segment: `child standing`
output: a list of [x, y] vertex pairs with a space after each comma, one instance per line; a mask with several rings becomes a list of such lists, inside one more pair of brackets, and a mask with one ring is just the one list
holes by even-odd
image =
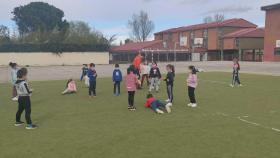
[[89, 96], [94, 97], [96, 97], [96, 85], [97, 73], [95, 69], [95, 64], [93, 63], [91, 63], [88, 71], [87, 75], [89, 79]]
[[119, 68], [119, 64], [117, 64], [116, 63], [115, 68], [113, 72], [113, 76], [112, 77], [114, 85], [114, 90], [113, 92], [115, 96], [119, 96], [120, 94], [120, 86], [122, 79], [122, 73], [120, 69]]
[[173, 89], [174, 81], [175, 73], [175, 69], [173, 65], [170, 64], [166, 66], [167, 74], [166, 78], [164, 80], [166, 83], [167, 89], [168, 99], [165, 101], [172, 104], [173, 102]]
[[148, 94], [147, 97], [146, 103], [145, 103], [144, 107], [153, 109], [156, 113], [160, 114], [164, 114], [164, 113], [161, 109], [161, 108], [165, 108], [167, 112], [167, 113], [171, 113], [171, 108], [172, 104], [170, 103], [165, 104], [155, 98], [152, 94]]
[[15, 85], [15, 84], [17, 80], [17, 73], [18, 69], [17, 68], [17, 64], [15, 63], [10, 62], [9, 65], [11, 68], [11, 75], [12, 91], [12, 100], [14, 101], [18, 101], [17, 91]]
[[154, 89], [155, 89], [157, 93], [159, 91], [159, 87], [161, 76], [161, 74], [159, 68], [158, 68], [156, 63], [153, 63], [152, 67], [150, 71], [149, 77], [151, 80], [150, 89], [149, 87], [149, 92], [150, 92]]
[[26, 68], [21, 68], [17, 73], [18, 80], [15, 82], [17, 92], [19, 97], [18, 98], [18, 110], [16, 114], [16, 121], [15, 126], [20, 126], [24, 124], [25, 123], [21, 121], [21, 115], [23, 111], [25, 111], [25, 115], [26, 121], [27, 124], [26, 129], [34, 129], [38, 127], [36, 125], [32, 124], [31, 117], [31, 105], [30, 96], [32, 92], [29, 88], [27, 81], [27, 73], [28, 73]]
[[81, 78], [80, 76], [80, 80], [81, 82], [86, 75], [87, 77], [88, 69], [88, 65], [87, 64], [83, 64], [82, 73]]
[[70, 79], [67, 81], [66, 88], [62, 93], [63, 95], [68, 94], [76, 93], [77, 91], [77, 87], [75, 81], [72, 79]]
[[188, 106], [193, 107], [197, 107], [197, 103], [195, 97], [195, 90], [198, 84], [197, 71], [195, 67], [193, 66], [189, 66], [189, 73], [188, 77], [186, 81], [187, 81], [188, 89], [188, 95], [190, 100], [190, 104], [189, 102]]
[[141, 66], [142, 79], [141, 80], [141, 86], [142, 88], [145, 80], [146, 78], [147, 85], [148, 87], [150, 83], [149, 82], [149, 74], [151, 67], [149, 66], [147, 60], [144, 64], [144, 65]]
[[239, 73], [240, 69], [240, 65], [237, 58], [234, 58], [233, 61], [234, 65], [233, 63], [233, 74], [231, 87], [233, 87], [237, 84], [239, 85], [237, 86], [242, 86], [241, 81], [240, 83]]
[[135, 75], [133, 71], [134, 71], [133, 69], [129, 68], [127, 70], [127, 76], [125, 78], [125, 83], [128, 94], [128, 110], [132, 110], [132, 111], [136, 110], [135, 106], [134, 105], [134, 98], [138, 83], [138, 79], [136, 75]]

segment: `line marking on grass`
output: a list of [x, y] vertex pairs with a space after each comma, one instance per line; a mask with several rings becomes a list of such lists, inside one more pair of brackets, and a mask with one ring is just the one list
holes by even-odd
[[230, 85], [230, 83], [221, 81], [209, 80], [199, 80], [202, 81], [212, 83], [218, 84], [229, 85]]
[[250, 124], [257, 126], [262, 126], [258, 123], [253, 122], [243, 119], [239, 116], [240, 117], [237, 117], [240, 121]]

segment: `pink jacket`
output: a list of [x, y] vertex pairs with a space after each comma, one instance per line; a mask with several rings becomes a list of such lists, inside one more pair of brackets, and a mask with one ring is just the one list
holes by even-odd
[[190, 73], [187, 79], [187, 83], [189, 87], [191, 87], [196, 88], [198, 84], [198, 79], [196, 74], [194, 74]]
[[125, 84], [127, 91], [136, 91], [138, 82], [138, 80], [135, 74], [132, 73], [128, 74], [125, 78]]
[[77, 90], [76, 86], [75, 81], [72, 81], [68, 83], [67, 89], [70, 91], [77, 91]]

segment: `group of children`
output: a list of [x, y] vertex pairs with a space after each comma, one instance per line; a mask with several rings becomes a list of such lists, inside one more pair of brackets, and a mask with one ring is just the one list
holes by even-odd
[[[146, 102], [144, 107], [150, 108], [155, 112], [159, 114], [163, 114], [165, 112], [170, 113], [174, 97], [173, 92], [174, 81], [175, 75], [175, 69], [173, 65], [169, 64], [166, 66], [167, 76], [162, 80], [166, 82], [167, 94], [168, 98], [165, 103], [159, 100], [152, 94], [152, 90], [155, 90], [158, 94], [159, 90], [159, 86], [161, 78], [162, 78], [160, 70], [157, 65], [157, 63], [153, 63], [151, 67], [146, 61], [145, 64], [140, 68], [142, 71], [142, 79], [140, 75], [141, 71], [133, 65], [130, 65], [127, 69], [127, 74], [124, 79], [126, 88], [128, 95], [128, 109], [132, 111], [136, 110], [134, 104], [134, 100], [135, 94], [137, 89], [141, 89], [143, 86], [145, 78], [149, 87], [149, 93], [146, 97]], [[32, 91], [29, 87], [27, 81], [27, 76], [28, 72], [26, 68], [17, 69], [17, 64], [12, 62], [9, 64], [12, 70], [11, 71], [11, 79], [13, 87], [12, 100], [14, 101], [18, 101], [18, 110], [16, 114], [16, 121], [15, 126], [20, 126], [24, 124], [21, 120], [21, 115], [25, 110], [25, 117], [27, 125], [25, 129], [35, 129], [38, 127], [32, 123], [31, 118], [31, 103], [30, 98]], [[90, 66], [84, 65], [82, 69], [82, 75], [80, 79], [82, 81], [84, 77], [86, 81], [86, 85], [88, 85], [89, 90], [88, 92], [90, 97], [96, 97], [96, 87], [97, 73], [95, 69], [95, 65], [96, 64], [92, 63], [88, 65]], [[195, 90], [198, 85], [198, 79], [197, 75], [198, 69], [194, 66], [189, 66], [188, 68], [189, 72], [186, 80], [188, 88], [188, 94], [190, 102], [188, 105], [190, 107], [197, 107], [197, 104], [195, 94]], [[123, 76], [118, 64], [116, 64], [112, 75], [113, 85], [113, 92], [115, 96], [119, 96], [121, 91], [120, 90], [120, 85], [123, 80]], [[240, 65], [236, 57], [233, 61], [233, 75], [232, 82], [231, 86], [233, 87], [237, 84], [238, 86], [242, 86], [239, 77]], [[73, 79], [69, 79], [66, 85], [66, 89], [61, 94], [69, 94], [77, 92], [77, 87], [75, 82]]]

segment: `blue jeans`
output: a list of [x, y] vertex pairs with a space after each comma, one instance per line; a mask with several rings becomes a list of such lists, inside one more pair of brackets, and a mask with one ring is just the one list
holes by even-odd
[[160, 100], [156, 100], [151, 103], [151, 107], [155, 112], [157, 108], [158, 109], [161, 107], [165, 108], [165, 104], [159, 101]]

